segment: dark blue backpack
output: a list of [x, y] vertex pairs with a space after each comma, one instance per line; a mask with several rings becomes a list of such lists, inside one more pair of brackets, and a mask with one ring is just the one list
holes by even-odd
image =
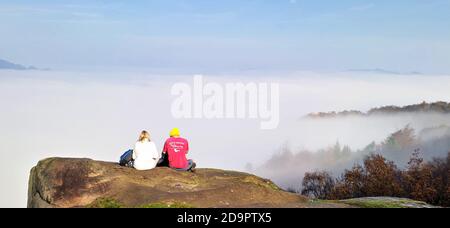
[[131, 167], [133, 167], [133, 150], [129, 150], [127, 151], [120, 157], [120, 161], [119, 162], [120, 166]]

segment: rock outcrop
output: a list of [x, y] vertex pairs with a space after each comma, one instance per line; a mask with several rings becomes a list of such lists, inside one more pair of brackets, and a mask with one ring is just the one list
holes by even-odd
[[187, 172], [178, 172], [168, 168], [158, 168], [147, 171], [139, 171], [129, 168], [121, 167], [117, 164], [113, 163], [95, 161], [87, 159], [50, 158], [39, 162], [31, 171], [29, 185], [28, 207], [34, 208], [87, 207], [94, 205], [100, 200], [116, 202], [125, 207], [139, 207], [149, 205], [188, 205], [194, 207], [285, 207], [291, 205], [300, 205], [308, 201], [306, 198], [283, 191], [270, 181], [245, 173], [212, 169], [198, 169], [195, 173]]
[[129, 168], [122, 167], [115, 163], [104, 162], [87, 159], [55, 158], [51, 158], [40, 161], [31, 171], [29, 182], [28, 208], [59, 208], [88, 207], [113, 208], [122, 207], [128, 208], [141, 207], [147, 208], [158, 207], [230, 208], [234, 207], [257, 208], [313, 208], [380, 207], [433, 207], [424, 203], [405, 199], [387, 198], [367, 198], [342, 201], [333, 201], [311, 200], [305, 197], [284, 191], [268, 180], [244, 173], [214, 169], [197, 169], [196, 173], [186, 172], [180, 172], [167, 168], [158, 168], [147, 171], [139, 171]]

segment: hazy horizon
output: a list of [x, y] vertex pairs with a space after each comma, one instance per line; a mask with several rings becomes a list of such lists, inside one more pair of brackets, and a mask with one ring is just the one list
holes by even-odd
[[232, 71], [256, 70], [260, 72], [278, 70], [341, 71], [351, 69], [382, 69], [399, 72], [422, 72], [426, 74], [449, 74], [450, 38], [450, 2], [446, 0], [423, 1], [419, 0], [378, 1], [364, 0], [327, 1], [289, 0], [238, 0], [216, 1], [201, 0], [191, 1], [182, 0], [92, 1], [21, 0], [0, 2], [0, 58], [24, 65], [60, 70], [124, 68], [143, 68], [168, 70], [183, 74], [192, 73], [218, 73]]

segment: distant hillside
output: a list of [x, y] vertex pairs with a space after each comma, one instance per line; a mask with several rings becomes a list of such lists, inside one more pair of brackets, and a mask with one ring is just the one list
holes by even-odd
[[372, 109], [365, 113], [363, 112], [354, 110], [338, 112], [326, 112], [312, 113], [307, 115], [306, 118], [330, 118], [350, 116], [367, 116], [381, 114], [389, 114], [410, 113], [414, 112], [431, 113], [437, 113], [450, 114], [450, 103], [444, 102], [438, 102], [432, 103], [422, 102], [424, 103], [412, 105], [400, 107], [398, 106], [386, 106]]
[[378, 68], [375, 69], [351, 69], [347, 71], [350, 72], [358, 72], [369, 73], [382, 74], [386, 74], [403, 75], [420, 75], [423, 73], [415, 71], [407, 72], [402, 72], [389, 70]]
[[26, 66], [18, 64], [13, 63], [2, 59], [0, 59], [0, 71], [1, 69], [14, 70], [37, 70], [37, 68], [33, 66]]

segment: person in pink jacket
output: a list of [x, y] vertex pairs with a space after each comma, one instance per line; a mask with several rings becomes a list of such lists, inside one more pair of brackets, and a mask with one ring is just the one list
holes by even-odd
[[170, 133], [170, 138], [166, 140], [163, 150], [163, 154], [168, 155], [169, 167], [181, 171], [195, 171], [196, 163], [192, 160], [187, 160], [187, 155], [189, 152], [189, 141], [184, 138], [180, 137], [180, 132], [178, 128], [173, 128]]

